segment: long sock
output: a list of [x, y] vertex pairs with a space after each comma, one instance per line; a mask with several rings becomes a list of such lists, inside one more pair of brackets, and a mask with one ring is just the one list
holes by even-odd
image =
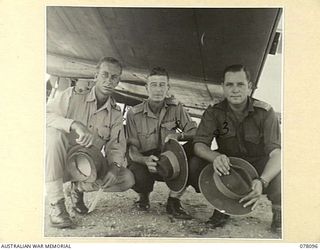
[[50, 204], [54, 204], [58, 202], [60, 199], [64, 198], [63, 186], [63, 182], [62, 178], [54, 181], [48, 182], [45, 183], [47, 196], [48, 200]]

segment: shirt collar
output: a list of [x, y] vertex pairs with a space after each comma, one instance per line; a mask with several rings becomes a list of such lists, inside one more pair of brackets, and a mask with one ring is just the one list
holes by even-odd
[[[99, 110], [107, 109], [108, 111], [112, 108], [116, 108], [117, 105], [115, 99], [110, 95], [106, 102], [105, 103]], [[93, 86], [86, 99], [87, 102], [91, 102], [95, 101], [95, 102], [97, 101], [95, 93], [95, 88], [97, 87]]]
[[[247, 114], [249, 113], [247, 112], [253, 112], [254, 110], [253, 103], [254, 99], [251, 97], [249, 95], [247, 101], [248, 99], [247, 105], [244, 110], [244, 113]], [[228, 103], [227, 99], [225, 99], [220, 103], [218, 105], [219, 107], [228, 112], [232, 112], [232, 111]]]
[[[148, 100], [145, 100], [143, 104], [143, 113], [148, 115], [149, 117], [158, 118], [155, 115], [151, 110], [148, 104]], [[168, 106], [167, 99], [165, 99], [164, 102], [164, 107], [163, 105], [162, 110], [163, 108], [167, 108]]]

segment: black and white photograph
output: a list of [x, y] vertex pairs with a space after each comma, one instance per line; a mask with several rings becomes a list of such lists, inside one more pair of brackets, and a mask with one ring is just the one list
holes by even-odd
[[284, 7], [212, 7], [208, 8], [190, 7], [117, 7], [95, 6], [45, 6], [45, 17], [45, 142], [43, 237], [123, 237], [148, 238], [259, 239], [283, 239], [284, 222], [283, 195], [283, 86], [284, 29]]

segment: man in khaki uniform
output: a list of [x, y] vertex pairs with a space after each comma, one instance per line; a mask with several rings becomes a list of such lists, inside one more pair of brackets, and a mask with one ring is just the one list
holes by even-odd
[[[156, 168], [163, 145], [171, 138], [179, 140], [191, 140], [196, 132], [196, 125], [181, 104], [173, 98], [166, 98], [169, 90], [169, 76], [165, 69], [159, 68], [154, 68], [148, 76], [146, 88], [149, 96], [148, 100], [130, 109], [127, 115], [127, 130], [129, 158], [129, 169], [133, 172], [135, 179], [135, 184], [133, 188], [139, 195], [138, 207], [144, 211], [150, 208], [149, 195], [152, 191], [155, 180], [163, 181], [161, 177], [157, 173]], [[188, 219], [192, 218], [182, 209], [179, 198], [183, 195], [184, 190], [178, 193], [171, 191], [170, 192], [167, 204], [167, 212], [177, 218]], [[184, 146], [187, 156], [191, 156], [192, 146], [188, 142]], [[182, 133], [176, 133], [178, 128]]]
[[[60, 94], [53, 98], [48, 100], [47, 107], [47, 126], [46, 133], [47, 137], [46, 146], [46, 159], [45, 178], [47, 195], [50, 206], [50, 220], [51, 226], [61, 228], [69, 227], [73, 224], [66, 210], [64, 201], [63, 182], [69, 181], [66, 169], [66, 159], [68, 150], [75, 144], [79, 144], [84, 147], [94, 146], [100, 150], [104, 149], [106, 160], [109, 167], [104, 176], [97, 176], [104, 190], [109, 192], [124, 191], [130, 188], [134, 183], [134, 179], [132, 173], [124, 167], [126, 146], [126, 142], [123, 127], [123, 119], [120, 108], [111, 95], [112, 91], [119, 83], [122, 68], [119, 62], [115, 58], [106, 57], [101, 59], [97, 66], [97, 72], [95, 76], [95, 86], [87, 93], [77, 92], [74, 87], [68, 88]], [[81, 185], [81, 183], [72, 183], [71, 199], [75, 210], [82, 214], [87, 213], [88, 210], [83, 201], [83, 191], [92, 191], [95, 189], [86, 190], [86, 185]], [[75, 134], [78, 138], [74, 141], [71, 134]]]
[[[190, 183], [199, 193], [199, 176], [203, 168], [211, 163], [214, 170], [217, 174], [221, 176], [230, 174], [231, 163], [229, 157], [236, 157], [244, 159], [253, 165], [260, 177], [252, 180], [252, 191], [238, 201], [245, 207], [255, 208], [262, 194], [266, 194], [272, 204], [273, 217], [271, 226], [272, 232], [281, 233], [281, 136], [279, 122], [277, 117], [272, 107], [268, 104], [259, 100], [250, 97], [252, 86], [250, 79], [250, 74], [244, 65], [232, 65], [225, 68], [222, 83], [225, 99], [221, 102], [207, 108], [203, 115], [194, 139], [194, 151], [196, 156], [191, 160], [190, 167]], [[225, 226], [229, 219], [229, 215], [220, 212], [216, 210], [208, 222], [213, 228]], [[213, 151], [210, 147], [215, 138], [219, 149]]]

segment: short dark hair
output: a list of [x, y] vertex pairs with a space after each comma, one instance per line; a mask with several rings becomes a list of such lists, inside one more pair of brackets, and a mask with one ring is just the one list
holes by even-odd
[[104, 63], [109, 63], [118, 65], [120, 69], [120, 73], [122, 73], [122, 66], [120, 62], [116, 59], [112, 57], [104, 57], [100, 59], [96, 66], [96, 69], [99, 70], [101, 65]]
[[228, 66], [224, 69], [223, 73], [223, 77], [222, 79], [224, 83], [225, 75], [228, 72], [237, 72], [244, 71], [246, 75], [247, 80], [249, 81], [251, 80], [251, 76], [249, 70], [243, 65], [239, 64], [236, 64]]
[[159, 67], [155, 67], [151, 69], [149, 74], [148, 77], [155, 75], [166, 76], [169, 81], [169, 75], [165, 68]]

